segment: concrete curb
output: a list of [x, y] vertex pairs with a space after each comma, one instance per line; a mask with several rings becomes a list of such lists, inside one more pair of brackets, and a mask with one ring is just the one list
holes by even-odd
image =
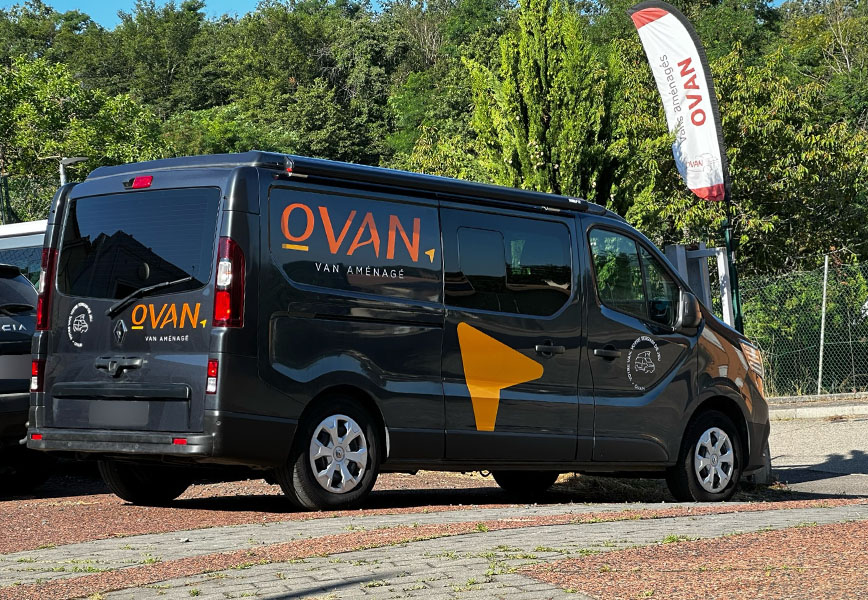
[[859, 416], [868, 416], [868, 403], [829, 404], [823, 405], [812, 405], [808, 402], [804, 406], [793, 406], [793, 404], [783, 405], [771, 405], [769, 409], [769, 420], [816, 419], [836, 417]]

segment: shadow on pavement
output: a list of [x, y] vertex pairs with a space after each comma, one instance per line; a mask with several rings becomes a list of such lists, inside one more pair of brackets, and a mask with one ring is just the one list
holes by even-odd
[[[641, 503], [655, 504], [676, 502], [661, 480], [623, 479], [583, 476], [577, 476], [564, 482], [558, 483], [548, 492], [532, 500], [512, 496], [497, 487], [484, 486], [438, 489], [408, 489], [374, 490], [361, 508], [366, 510], [377, 509], [406, 509], [432, 507], [486, 505], [535, 504], [539, 505], [574, 504], [588, 504], [591, 511], [594, 504]], [[250, 495], [181, 499], [171, 505], [177, 508], [224, 511], [285, 512], [296, 512], [287, 499], [279, 495]], [[778, 502], [842, 497], [834, 493], [793, 491], [787, 488], [743, 485], [732, 500], [739, 502]]]
[[[533, 503], [543, 505], [565, 504], [670, 503], [675, 502], [662, 479], [628, 479], [575, 475], [562, 479], [543, 495], [532, 498], [512, 496], [486, 480], [481, 484], [476, 481], [456, 478], [456, 487], [432, 488], [423, 475], [419, 475], [419, 488], [413, 488], [412, 478], [403, 489], [374, 489], [362, 509], [408, 509], [426, 507], [493, 504], [500, 505]], [[781, 483], [769, 487], [744, 484], [732, 500], [768, 502], [831, 498], [855, 495], [868, 495], [868, 477], [861, 487], [846, 486], [839, 471], [866, 460], [866, 453], [855, 450], [850, 458], [834, 454], [823, 464], [773, 468], [773, 473]], [[57, 465], [55, 473], [45, 484], [27, 495], [4, 497], [4, 501], [70, 497], [109, 493], [93, 462], [65, 461]], [[297, 511], [280, 492], [273, 494], [243, 494], [179, 499], [170, 505], [176, 508], [237, 512], [289, 513]], [[813, 485], [799, 486], [809, 481]]]
[[828, 455], [824, 461], [816, 464], [788, 464], [776, 467], [772, 460], [772, 473], [775, 478], [786, 485], [793, 491], [815, 497], [868, 496], [868, 453], [860, 450], [851, 450], [847, 455], [838, 453]]

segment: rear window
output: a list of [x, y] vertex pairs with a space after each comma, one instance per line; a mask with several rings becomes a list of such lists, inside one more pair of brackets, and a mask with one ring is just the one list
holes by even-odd
[[41, 269], [41, 262], [42, 246], [40, 242], [40, 246], [12, 247], [0, 249], [0, 263], [12, 265], [19, 267], [22, 273], [32, 284], [37, 285]]
[[35, 310], [37, 298], [37, 293], [34, 287], [27, 278], [20, 274], [17, 268], [0, 264], [0, 314], [11, 312], [26, 312], [28, 308]]
[[213, 261], [215, 234], [220, 192], [215, 188], [187, 188], [172, 190], [156, 190], [79, 198], [70, 202], [62, 238], [58, 274], [58, 290], [65, 294], [84, 297], [119, 299], [142, 287], [192, 277], [191, 281], [170, 288], [172, 293], [200, 288], [209, 280]]

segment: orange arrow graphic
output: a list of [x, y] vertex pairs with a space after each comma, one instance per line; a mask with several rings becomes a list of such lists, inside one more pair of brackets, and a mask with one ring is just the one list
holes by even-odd
[[457, 329], [466, 382], [471, 398], [477, 431], [494, 431], [501, 390], [522, 383], [540, 378], [544, 372], [542, 365], [466, 323], [459, 323]]

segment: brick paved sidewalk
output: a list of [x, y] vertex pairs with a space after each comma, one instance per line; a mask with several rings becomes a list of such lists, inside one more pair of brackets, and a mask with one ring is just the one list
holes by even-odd
[[[178, 598], [319, 598], [332, 600], [358, 598], [575, 598], [580, 596], [516, 573], [518, 567], [683, 538], [711, 538], [741, 532], [868, 519], [868, 504], [778, 509], [771, 503], [747, 505], [610, 505], [606, 506], [564, 505], [467, 510], [437, 513], [329, 518], [309, 521], [247, 525], [104, 540], [0, 556], [0, 598], [59, 598], [80, 596], [105, 599]], [[324, 540], [340, 540], [345, 546], [320, 557], [316, 546]], [[211, 568], [208, 560], [228, 552], [236, 553], [229, 569], [217, 560]], [[180, 577], [173, 576], [178, 566], [190, 567], [190, 560], [202, 561]], [[673, 509], [682, 517], [646, 518], [665, 514], [654, 509]], [[724, 514], [700, 514], [710, 510], [749, 510]], [[146, 584], [127, 588], [137, 577]], [[275, 561], [268, 552], [282, 548]], [[237, 559], [250, 554], [249, 562]]]

